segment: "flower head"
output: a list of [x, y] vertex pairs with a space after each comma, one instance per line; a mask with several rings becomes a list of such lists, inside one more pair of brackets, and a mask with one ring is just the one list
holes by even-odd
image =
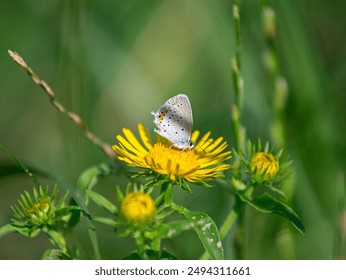
[[[257, 184], [262, 184], [266, 186], [276, 187], [280, 186], [282, 182], [289, 174], [289, 168], [292, 162], [288, 160], [286, 156], [283, 158], [283, 149], [276, 153], [273, 152], [274, 148], [269, 146], [267, 142], [263, 148], [261, 141], [258, 139], [258, 145], [253, 145], [249, 140], [248, 143], [246, 153], [240, 152], [234, 152], [235, 155], [240, 164], [239, 170], [243, 177], [243, 182], [248, 181]], [[238, 184], [238, 188], [242, 189], [245, 187]]]
[[41, 231], [45, 232], [54, 240], [55, 244], [60, 244], [58, 239], [51, 235], [53, 232], [57, 232], [65, 230], [74, 226], [70, 219], [73, 214], [80, 215], [80, 208], [77, 206], [64, 206], [65, 204], [66, 195], [62, 197], [58, 202], [57, 197], [59, 190], [56, 185], [50, 194], [48, 186], [45, 188], [39, 185], [38, 189], [34, 187], [32, 195], [25, 191], [18, 200], [17, 205], [13, 206], [12, 209], [14, 213], [11, 224], [18, 232], [27, 236], [34, 237]]
[[138, 129], [142, 143], [140, 143], [131, 131], [126, 128], [122, 129], [125, 137], [121, 135], [117, 135], [118, 145], [113, 146], [114, 151], [119, 154], [119, 159], [130, 165], [135, 166], [153, 171], [158, 174], [164, 176], [172, 181], [183, 180], [190, 182], [205, 182], [222, 176], [219, 172], [230, 168], [230, 164], [223, 164], [222, 162], [230, 158], [230, 151], [224, 151], [228, 144], [220, 137], [215, 140], [209, 138], [210, 132], [204, 135], [200, 141], [196, 142], [199, 135], [198, 130], [192, 133], [191, 141], [196, 143], [195, 148], [193, 149], [180, 150], [173, 147], [171, 143], [167, 143], [166, 139], [158, 136], [158, 141], [153, 144], [150, 137], [149, 131], [140, 123]]
[[143, 223], [152, 219], [156, 212], [156, 208], [154, 200], [147, 194], [140, 191], [135, 192], [131, 192], [127, 194], [124, 198], [121, 203], [120, 209], [121, 213], [125, 219], [129, 222], [134, 223]]
[[259, 152], [255, 154], [254, 154], [251, 160], [251, 169], [254, 174], [261, 176], [266, 180], [269, 180], [273, 178], [278, 174], [279, 170], [279, 162], [271, 153]]
[[48, 188], [44, 189], [45, 188], [40, 187], [38, 191], [35, 188], [33, 192], [33, 197], [27, 192], [24, 193], [24, 195], [21, 195], [21, 200], [17, 200], [19, 205], [12, 208], [15, 214], [15, 221], [24, 223], [28, 226], [33, 227], [40, 227], [45, 225], [49, 225], [53, 224], [55, 207], [55, 200], [57, 193], [57, 188], [55, 188], [52, 195], [49, 194]]

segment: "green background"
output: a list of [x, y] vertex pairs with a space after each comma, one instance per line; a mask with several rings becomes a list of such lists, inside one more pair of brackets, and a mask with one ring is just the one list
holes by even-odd
[[[80, 173], [88, 167], [109, 160], [96, 148], [85, 139], [79, 128], [51, 106], [46, 95], [8, 55], [7, 50], [17, 51], [36, 72], [43, 79], [52, 87], [61, 102], [69, 109], [79, 114], [94, 133], [111, 145], [124, 126], [136, 132], [137, 123], [141, 122], [152, 131], [154, 127], [150, 113], [158, 108], [170, 97], [182, 92], [189, 95], [194, 114], [194, 128], [204, 133], [211, 130], [213, 137], [224, 136], [233, 149], [230, 115], [230, 108], [234, 100], [230, 60], [235, 53], [234, 26], [232, 16], [232, 1], [190, 0], [160, 1], [69, 1], [0, 1], [0, 142], [28, 165], [45, 169], [62, 176], [75, 184]], [[245, 259], [325, 259], [346, 258], [346, 238], [345, 185], [342, 178], [345, 171], [346, 40], [345, 1], [280, 0], [269, 2], [277, 14], [277, 30], [276, 47], [282, 73], [288, 81], [289, 93], [285, 110], [286, 152], [294, 161], [294, 174], [289, 183], [290, 204], [301, 217], [307, 230], [304, 236], [292, 229], [291, 225], [278, 216], [261, 214], [248, 209], [246, 216], [246, 232]], [[244, 107], [242, 121], [247, 131], [247, 136], [255, 143], [260, 136], [262, 142], [270, 140], [269, 125], [273, 120], [271, 87], [263, 62], [265, 43], [261, 18], [261, 6], [259, 1], [242, 1], [241, 11], [242, 59], [242, 74], [244, 78]], [[230, 209], [230, 197], [218, 188], [209, 189], [193, 186], [193, 195], [175, 189], [175, 201], [197, 211], [206, 211], [220, 226]], [[30, 239], [15, 234], [0, 238], [0, 259], [39, 259], [49, 244], [44, 235]], [[12, 214], [10, 206], [15, 204], [19, 194], [33, 187], [30, 179], [24, 176], [7, 176], [0, 179], [0, 226], [9, 223]], [[110, 228], [97, 225], [102, 257], [106, 259], [118, 259], [127, 255], [135, 246], [131, 240], [117, 238]], [[196, 235], [190, 232], [164, 243], [165, 248], [182, 259], [196, 259], [202, 252], [202, 247]], [[83, 221], [76, 229], [71, 241], [79, 246], [83, 258], [92, 258], [91, 248]], [[126, 180], [113, 177], [100, 181], [97, 190], [115, 202], [115, 184], [125, 186]], [[14, 163], [4, 152], [0, 152], [0, 164]], [[231, 242], [224, 243], [227, 258], [232, 258]], [[41, 177], [42, 184], [55, 184]]]

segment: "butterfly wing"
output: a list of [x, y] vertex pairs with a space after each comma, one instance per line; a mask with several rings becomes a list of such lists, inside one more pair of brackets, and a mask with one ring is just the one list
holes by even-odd
[[191, 148], [194, 146], [191, 142], [191, 131], [193, 122], [192, 115], [192, 111], [190, 103], [188, 97], [184, 94], [180, 94], [167, 100], [164, 105], [160, 107], [156, 113], [151, 112], [155, 117], [154, 122], [158, 128], [158, 129], [154, 131], [171, 141], [174, 146], [180, 149]]

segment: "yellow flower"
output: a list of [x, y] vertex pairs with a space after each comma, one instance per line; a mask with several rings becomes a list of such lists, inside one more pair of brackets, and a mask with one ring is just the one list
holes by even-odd
[[135, 192], [132, 192], [126, 195], [121, 203], [120, 210], [124, 218], [128, 221], [134, 223], [142, 223], [149, 220], [154, 217], [156, 210], [155, 202], [153, 200], [149, 195], [139, 191]]
[[123, 129], [124, 137], [118, 134], [116, 137], [120, 144], [113, 146], [114, 151], [120, 155], [118, 158], [130, 165], [152, 170], [161, 175], [167, 175], [170, 180], [174, 181], [177, 179], [184, 179], [190, 182], [203, 182], [211, 180], [218, 177], [223, 177], [219, 172], [230, 168], [230, 164], [222, 164], [222, 162], [230, 158], [230, 151], [223, 152], [227, 145], [221, 136], [215, 140], [209, 138], [210, 132], [206, 133], [198, 143], [196, 141], [199, 135], [199, 131], [193, 131], [191, 139], [196, 144], [193, 150], [187, 149], [183, 151], [175, 148], [163, 138], [158, 135], [158, 141], [154, 144], [152, 143], [149, 132], [142, 124], [138, 124], [138, 131], [142, 142], [141, 144], [130, 130], [126, 128]]
[[279, 171], [279, 163], [278, 161], [272, 154], [263, 152], [258, 152], [252, 157], [251, 162], [251, 169], [253, 173], [263, 176], [264, 179], [267, 180], [273, 179], [278, 173]]

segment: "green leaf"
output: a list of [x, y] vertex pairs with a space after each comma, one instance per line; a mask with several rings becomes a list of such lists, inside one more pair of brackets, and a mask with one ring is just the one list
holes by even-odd
[[300, 233], [305, 234], [305, 228], [299, 216], [290, 207], [268, 194], [265, 193], [252, 200], [247, 199], [243, 197], [240, 198], [245, 202], [246, 202], [257, 210], [264, 213], [275, 213], [280, 215], [288, 219], [291, 223]]
[[117, 213], [117, 207], [113, 204], [107, 199], [98, 193], [90, 190], [86, 192], [92, 200], [100, 207], [108, 212], [113, 215], [116, 215]]
[[41, 231], [41, 229], [37, 227], [33, 227], [29, 228], [24, 224], [23, 225], [19, 224], [14, 224], [12, 225], [16, 232], [17, 232], [27, 237], [28, 237], [32, 238], [37, 236]]
[[202, 243], [205, 249], [209, 255], [212, 260], [219, 260], [224, 259], [224, 252], [221, 240], [218, 229], [216, 225], [212, 219], [205, 213], [201, 212], [192, 212], [185, 208], [172, 203], [172, 208], [181, 214], [183, 214], [189, 221], [193, 223], [192, 229], [194, 229]]
[[102, 163], [102, 164], [95, 166], [89, 168], [82, 173], [79, 178], [77, 184], [78, 188], [84, 191], [92, 189], [97, 183], [101, 177], [103, 177], [112, 174], [114, 171], [114, 167], [108, 164]]
[[7, 225], [1, 227], [0, 230], [0, 238], [8, 234], [15, 232], [17, 232], [17, 230], [15, 226], [14, 228], [11, 224], [7, 224]]
[[80, 207], [76, 206], [68, 206], [57, 210], [56, 212], [55, 210], [55, 218], [58, 219], [62, 218], [68, 215], [75, 213], [75, 211], [81, 212], [80, 211]]
[[[65, 225], [66, 225], [68, 229], [72, 229], [73, 228], [77, 225], [80, 220], [81, 216], [81, 211], [79, 207], [77, 208], [80, 210], [71, 211], [71, 215]], [[77, 204], [75, 200], [73, 199], [71, 199], [70, 206], [77, 206]]]
[[120, 186], [116, 186], [116, 197], [118, 202], [122, 202], [123, 198], [124, 200], [124, 195], [121, 190]]
[[284, 192], [277, 188], [276, 187], [268, 186], [268, 187], [270, 191], [271, 192], [280, 199], [281, 198], [282, 200], [286, 200], [287, 198], [286, 194]]
[[188, 220], [178, 220], [180, 221], [175, 221], [170, 223], [160, 224], [157, 225], [153, 228], [154, 229], [144, 233], [146, 238], [152, 239], [152, 240], [158, 237], [165, 239], [174, 238], [179, 235], [183, 232], [194, 228], [194, 223], [193, 223]]
[[163, 179], [163, 180], [154, 181], [154, 183], [151, 183], [150, 186], [155, 187], [161, 186], [166, 183], [167, 183], [167, 179]]
[[60, 250], [56, 249], [50, 249], [46, 251], [45, 252], [42, 257], [42, 260], [72, 260], [72, 257]]
[[95, 217], [94, 220], [95, 221], [108, 225], [113, 227], [117, 227], [118, 226], [122, 224], [120, 223], [119, 223], [113, 219], [112, 218], [104, 217]]

